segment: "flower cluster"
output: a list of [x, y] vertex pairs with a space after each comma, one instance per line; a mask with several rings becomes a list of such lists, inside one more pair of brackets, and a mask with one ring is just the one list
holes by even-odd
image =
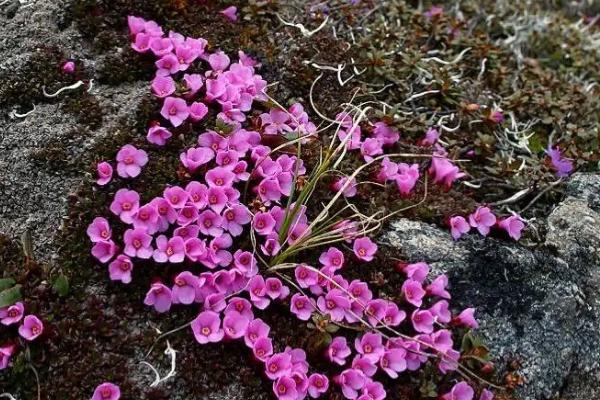
[[[0, 308], [0, 324], [7, 326], [15, 325], [19, 324], [18, 333], [21, 337], [27, 341], [33, 341], [43, 334], [44, 328], [43, 322], [36, 316], [32, 314], [28, 315], [25, 315], [25, 305], [21, 302], [16, 302], [15, 304], [6, 307]], [[0, 346], [0, 370], [7, 368], [10, 362], [10, 359], [16, 350], [16, 345], [8, 343]]]
[[512, 239], [517, 240], [521, 239], [522, 231], [526, 226], [522, 218], [516, 214], [501, 219], [497, 218], [489, 208], [481, 206], [466, 218], [461, 216], [454, 216], [450, 218], [449, 222], [451, 229], [451, 235], [456, 241], [463, 235], [469, 232], [474, 227], [482, 236], [487, 236], [493, 227], [497, 227], [505, 231]]
[[[249, 113], [256, 109], [255, 102], [266, 101], [266, 83], [255, 71], [256, 62], [241, 52], [236, 64], [222, 51], [208, 52], [206, 40], [164, 31], [154, 22], [131, 16], [128, 21], [134, 50], [156, 56], [156, 75], [149, 87], [161, 104], [162, 123], [154, 123], [147, 132], [148, 143], [161, 147], [183, 126], [193, 131], [216, 113], [216, 130], [199, 129], [196, 146], [181, 151], [179, 160], [187, 172], [184, 183], [166, 186], [161, 196], [143, 200], [144, 194], [125, 188], [117, 190], [110, 205], [111, 217], [97, 216], [86, 230], [92, 244], [92, 254], [99, 262], [108, 264], [109, 278], [126, 284], [131, 283], [135, 260], [151, 260], [157, 264], [173, 264], [182, 266], [171, 282], [153, 281], [143, 302], [163, 314], [175, 306], [193, 305], [201, 310], [190, 326], [197, 343], [205, 345], [222, 341], [242, 340], [264, 367], [265, 376], [273, 382], [273, 393], [280, 400], [297, 400], [321, 397], [335, 382], [347, 399], [383, 399], [386, 395], [383, 385], [376, 380], [378, 371], [395, 379], [402, 372], [416, 370], [433, 359], [441, 374], [459, 369], [460, 353], [455, 348], [451, 326], [478, 327], [471, 308], [453, 316], [449, 307], [448, 279], [444, 275], [428, 280], [429, 267], [424, 262], [402, 266], [406, 279], [395, 298], [376, 298], [366, 282], [359, 280], [347, 281], [341, 273], [348, 257], [367, 263], [374, 259], [378, 249], [357, 221], [340, 219], [327, 228], [351, 245], [352, 255], [345, 254], [342, 248], [330, 247], [319, 256], [319, 269], [306, 264], [279, 264], [273, 261], [323, 228], [310, 220], [305, 203], [292, 197], [301, 177], [307, 173], [303, 160], [269, 145], [274, 137], [300, 144], [317, 138], [317, 129], [300, 103], [259, 113], [257, 123], [249, 124]], [[269, 325], [256, 315], [274, 302], [289, 304], [290, 312], [303, 322], [319, 315], [333, 324], [359, 325], [367, 330], [354, 341], [355, 356], [350, 366], [331, 378], [310, 369], [305, 350], [286, 347], [278, 350]], [[399, 132], [382, 122], [376, 123], [367, 138], [362, 137], [361, 128], [348, 113], [338, 114], [338, 137], [349, 150], [358, 150], [367, 164], [381, 159], [380, 182], [395, 181], [402, 196], [410, 195], [420, 175], [418, 164], [395, 163], [382, 155], [401, 138]], [[125, 179], [138, 177], [149, 160], [146, 152], [126, 144], [116, 156], [117, 175]], [[463, 175], [438, 147], [430, 168], [436, 182], [449, 186]], [[344, 336], [335, 337], [324, 356], [336, 365], [345, 366], [352, 352]], [[93, 399], [118, 399], [121, 393], [116, 385], [105, 382], [96, 389]], [[344, 177], [334, 183], [335, 190], [350, 198], [357, 191], [355, 178]], [[98, 163], [98, 185], [106, 185], [113, 176], [112, 164]], [[122, 237], [116, 238], [111, 227], [116, 223], [125, 227]], [[238, 244], [237, 237], [250, 238], [251, 250]], [[437, 136], [428, 132], [426, 146], [436, 146]], [[234, 9], [223, 13], [233, 21]]]

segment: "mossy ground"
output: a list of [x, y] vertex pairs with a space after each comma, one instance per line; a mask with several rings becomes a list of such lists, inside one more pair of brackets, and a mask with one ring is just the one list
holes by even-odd
[[[62, 23], [76, 26], [102, 63], [93, 76], [102, 84], [119, 85], [152, 78], [152, 61], [129, 50], [125, 19], [129, 13], [156, 20], [166, 28], [208, 39], [212, 48], [220, 48], [234, 55], [239, 48], [262, 60], [261, 74], [270, 82], [280, 82], [271, 93], [284, 104], [297, 100], [307, 103], [310, 86], [321, 72], [305, 64], [304, 60], [330, 65], [353, 61], [357, 69], [368, 68], [364, 75], [341, 88], [334, 74], [326, 74], [315, 88], [315, 106], [332, 117], [357, 88], [378, 88], [391, 83], [392, 88], [360, 99], [400, 104], [399, 110], [423, 112], [411, 115], [401, 113], [394, 122], [402, 131], [404, 144], [397, 151], [420, 152], [414, 143], [425, 131], [433, 114], [455, 113], [468, 121], [482, 118], [480, 114], [468, 115], [461, 107], [470, 102], [495, 100], [520, 121], [540, 119], [533, 132], [533, 169], [517, 174], [517, 166], [502, 156], [504, 149], [495, 139], [496, 127], [484, 123], [445, 134], [452, 156], [461, 157], [470, 149], [477, 155], [463, 167], [484, 184], [482, 189], [460, 187], [447, 191], [428, 183], [425, 202], [401, 215], [440, 224], [448, 215], [469, 213], [478, 202], [496, 201], [533, 182], [542, 187], [551, 174], [541, 152], [554, 130], [580, 169], [591, 169], [598, 160], [598, 87], [585, 91], [584, 80], [571, 79], [584, 73], [598, 74], [592, 58], [582, 50], [586, 37], [570, 36], [573, 41], [566, 51], [557, 39], [575, 19], [563, 13], [560, 5], [548, 12], [555, 21], [548, 29], [533, 32], [523, 51], [527, 59], [517, 66], [513, 52], [497, 44], [508, 32], [500, 23], [484, 24], [478, 7], [481, 2], [464, 4], [465, 29], [458, 42], [447, 30], [459, 23], [446, 15], [436, 26], [426, 24], [411, 2], [391, 1], [382, 6], [366, 1], [363, 7], [332, 7], [339, 33], [337, 39], [324, 30], [309, 38], [300, 36], [296, 29], [280, 26], [275, 11], [289, 18], [299, 9], [275, 2], [251, 1], [240, 10], [245, 20], [233, 25], [217, 14], [226, 2], [205, 5], [183, 0], [158, 1], [128, 0], [73, 0]], [[23, 286], [29, 311], [43, 316], [48, 328], [43, 340], [30, 346], [30, 352], [17, 355], [14, 368], [0, 375], [0, 387], [25, 399], [35, 398], [37, 390], [29, 361], [39, 373], [42, 399], [87, 399], [97, 384], [107, 380], [119, 383], [127, 399], [169, 399], [175, 390], [181, 398], [210, 398], [231, 382], [239, 382], [239, 399], [270, 399], [270, 387], [240, 342], [198, 347], [187, 330], [169, 336], [170, 343], [178, 352], [177, 384], [158, 389], [143, 386], [151, 381], [150, 372], [138, 364], [157, 336], [153, 326], [160, 326], [164, 332], [194, 318], [195, 309], [176, 309], [167, 316], [158, 316], [142, 304], [143, 295], [154, 277], [169, 278], [182, 268], [158, 267], [151, 263], [136, 263], [134, 282], [126, 287], [108, 281], [106, 271], [91, 258], [85, 228], [96, 215], [109, 216], [107, 207], [118, 183], [99, 190], [88, 177], [69, 199], [68, 213], [56, 241], [58, 258], [47, 265], [25, 260], [17, 240], [0, 236], [0, 260], [4, 276], [15, 276]], [[190, 179], [179, 172], [178, 151], [194, 142], [194, 133], [183, 130], [160, 152], [147, 145], [144, 138], [148, 123], [157, 116], [157, 104], [149, 94], [135, 111], [135, 125], [125, 121], [115, 133], [82, 155], [71, 157], [65, 150], [65, 141], [75, 142], [102, 123], [102, 112], [93, 94], [74, 94], [60, 106], [74, 115], [82, 126], [30, 156], [42, 168], [66, 170], [73, 174], [92, 173], [97, 160], [113, 159], [119, 147], [130, 142], [148, 151], [152, 160], [142, 175], [129, 186], [143, 193], [144, 201], [161, 193], [165, 184]], [[64, 57], [61, 49], [39, 49], [38, 56], [18, 78], [30, 83], [24, 86], [9, 74], [0, 96], [11, 104], [26, 107], [31, 101], [43, 101], [38, 92], [41, 84], [60, 86], [69, 83], [56, 67]], [[381, 296], [397, 299], [401, 275], [395, 270], [393, 258], [402, 259], [402, 253], [385, 251], [369, 266], [350, 263], [346, 277], [367, 280]], [[273, 326], [277, 344], [311, 348], [317, 333], [291, 317], [284, 306], [275, 306], [261, 316]], [[360, 186], [358, 198], [362, 212], [392, 211], [420, 201], [425, 195], [425, 183], [421, 182], [410, 199], [400, 199], [395, 188]], [[473, 48], [457, 69], [462, 71], [463, 85], [450, 82], [451, 69], [438, 65], [432, 69], [432, 84], [410, 86], [418, 79], [417, 61], [434, 49], [440, 58], [453, 59], [466, 47]], [[394, 399], [426, 397], [420, 389], [427, 382], [447, 387], [430, 369], [395, 382], [386, 382]], [[71, 287], [67, 296], [59, 297], [51, 284], [60, 275], [67, 276]], [[554, 190], [541, 199], [531, 215], [543, 214], [560, 193]], [[441, 93], [403, 105], [407, 93], [435, 89]], [[330, 197], [326, 181], [312, 201], [315, 210]], [[346, 46], [348, 31], [362, 25], [356, 45]], [[478, 81], [481, 57], [489, 59], [484, 81]], [[318, 26], [324, 15], [298, 8], [314, 18], [306, 23]], [[160, 360], [164, 342], [158, 343], [151, 359]], [[311, 353], [311, 363], [325, 370], [329, 368]], [[360, 159], [346, 160], [349, 169], [358, 167]], [[498, 11], [491, 2], [483, 2], [487, 12]], [[12, 331], [0, 326], [0, 337], [10, 336]], [[401, 21], [398, 29], [389, 28], [391, 19]], [[364, 173], [366, 179], [375, 172], [372, 168]], [[140, 384], [140, 376], [147, 373], [148, 378]], [[515, 75], [520, 85], [514, 90]]]

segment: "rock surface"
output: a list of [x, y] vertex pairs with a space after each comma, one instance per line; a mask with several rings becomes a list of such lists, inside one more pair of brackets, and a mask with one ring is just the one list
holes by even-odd
[[521, 373], [527, 382], [517, 392], [526, 400], [557, 398], [579, 400], [600, 398], [600, 265], [600, 175], [576, 174], [567, 185], [567, 198], [556, 207], [547, 220], [548, 232], [545, 244], [539, 248], [529, 249], [513, 243], [473, 235], [455, 243], [447, 232], [428, 224], [402, 219], [393, 222], [381, 239], [381, 243], [401, 252], [407, 259], [413, 261], [424, 260], [430, 262], [435, 272], [446, 272], [450, 277], [455, 302], [464, 307], [477, 307], [481, 333], [493, 354], [506, 361], [515, 357], [522, 362]]

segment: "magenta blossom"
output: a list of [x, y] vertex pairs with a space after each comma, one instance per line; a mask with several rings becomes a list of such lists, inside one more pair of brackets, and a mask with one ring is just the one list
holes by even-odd
[[556, 172], [556, 174], [559, 178], [563, 178], [569, 176], [573, 170], [573, 162], [570, 160], [562, 156], [561, 151], [559, 147], [552, 147], [552, 145], [549, 145], [545, 152], [551, 159], [551, 163]]
[[0, 308], [0, 323], [7, 326], [17, 323], [23, 318], [24, 312], [24, 306], [22, 302], [18, 302], [13, 305], [6, 307]]
[[73, 74], [75, 71], [75, 63], [72, 61], [68, 61], [64, 63], [63, 64], [61, 68], [63, 73], [68, 74]]
[[180, 159], [183, 165], [192, 173], [194, 173], [201, 166], [206, 164], [211, 161], [214, 157], [214, 153], [210, 148], [200, 147], [196, 148], [192, 147], [192, 148], [187, 149], [187, 151], [180, 154]]
[[342, 268], [344, 263], [344, 256], [342, 252], [338, 249], [334, 247], [330, 247], [327, 251], [321, 254], [319, 258], [319, 262], [325, 267], [332, 267], [337, 270]]
[[116, 259], [109, 264], [109, 275], [111, 280], [116, 281], [120, 281], [125, 284], [131, 283], [132, 278], [132, 274], [133, 264], [130, 258], [125, 255], [119, 255]]
[[110, 206], [110, 210], [116, 215], [120, 217], [121, 221], [130, 225], [133, 221], [133, 217], [137, 212], [139, 208], [139, 195], [136, 191], [132, 190], [124, 189], [119, 189], [116, 193], [113, 201]]
[[286, 376], [280, 376], [273, 384], [273, 391], [276, 396], [278, 400], [295, 400], [298, 398], [298, 394], [296, 382], [293, 378]]
[[243, 231], [243, 226], [249, 223], [251, 219], [250, 214], [248, 210], [243, 204], [239, 204], [232, 205], [223, 212], [222, 227], [226, 230], [233, 236], [240, 236]]
[[151, 143], [160, 146], [164, 146], [168, 139], [172, 137], [172, 133], [165, 128], [158, 125], [154, 125], [149, 128], [147, 135], [147, 140]]
[[11, 356], [12, 356], [15, 351], [16, 346], [11, 344], [8, 345], [0, 346], [0, 371], [7, 368], [9, 365]]
[[320, 296], [317, 301], [317, 305], [320, 310], [325, 313], [329, 314], [332, 321], [341, 321], [345, 318], [346, 311], [350, 309], [351, 305], [350, 301], [346, 295], [342, 291], [338, 289], [332, 289], [324, 296]]
[[108, 222], [105, 218], [101, 217], [96, 217], [88, 227], [86, 232], [88, 236], [93, 243], [110, 240], [112, 236], [112, 231], [110, 226]]
[[509, 236], [515, 240], [520, 240], [522, 231], [524, 229], [525, 225], [521, 217], [517, 215], [513, 215], [499, 221], [498, 224], [499, 227], [507, 232]]
[[308, 394], [313, 398], [319, 398], [322, 394], [326, 393], [329, 387], [329, 379], [324, 375], [315, 373], [311, 375], [308, 379]]
[[112, 179], [113, 173], [113, 169], [111, 165], [107, 162], [101, 162], [97, 164], [97, 172], [98, 178], [96, 182], [98, 185], [103, 186], [109, 183]]
[[418, 165], [416, 164], [409, 165], [401, 162], [398, 166], [398, 173], [395, 177], [396, 184], [402, 196], [406, 196], [412, 191], [415, 186], [420, 174], [419, 173]]
[[292, 296], [290, 304], [290, 311], [295, 314], [297, 318], [304, 321], [308, 321], [311, 317], [314, 306], [311, 301], [307, 296], [297, 293]]
[[452, 184], [455, 180], [459, 179], [465, 176], [465, 174], [459, 171], [459, 168], [446, 158], [441, 156], [435, 156], [432, 158], [431, 165], [429, 171], [434, 177], [434, 182], [440, 184], [444, 184], [446, 188], [450, 188]]
[[474, 390], [465, 382], [460, 382], [453, 386], [450, 392], [445, 394], [440, 398], [443, 400], [472, 400], [474, 396]]
[[171, 291], [172, 301], [176, 304], [183, 304], [188, 305], [193, 303], [196, 297], [196, 292], [200, 290], [200, 286], [199, 279], [189, 271], [183, 271], [174, 278], [174, 285]]
[[163, 106], [161, 110], [161, 114], [165, 119], [169, 120], [174, 127], [178, 127], [188, 118], [189, 114], [189, 109], [184, 99], [172, 97], [167, 97], [164, 102]]
[[237, 13], [237, 7], [234, 6], [230, 6], [225, 9], [219, 12], [223, 15], [232, 22], [236, 22], [238, 18]]
[[249, 323], [249, 318], [243, 315], [236, 311], [226, 311], [225, 316], [223, 320], [223, 329], [226, 337], [232, 339], [236, 339], [240, 338], [244, 336], [247, 330]]
[[381, 140], [377, 138], [367, 138], [361, 145], [360, 149], [364, 159], [367, 162], [371, 162], [374, 158], [374, 157], [378, 155], [383, 154], [383, 147], [382, 149], [383, 144]]
[[254, 216], [252, 223], [253, 229], [259, 234], [265, 236], [269, 235], [275, 227], [276, 221], [270, 213], [266, 212], [257, 212]]
[[225, 333], [221, 327], [221, 321], [218, 314], [212, 311], [202, 311], [191, 324], [192, 330], [197, 341], [201, 344], [213, 343], [221, 341], [223, 338]]
[[169, 76], [156, 76], [152, 82], [151, 88], [154, 94], [158, 97], [163, 98], [169, 96], [175, 92], [176, 88], [174, 80]]
[[494, 399], [494, 395], [493, 394], [490, 390], [486, 389], [483, 389], [479, 398], [479, 400], [492, 400]]
[[347, 343], [347, 341], [345, 337], [338, 336], [333, 339], [326, 352], [327, 357], [330, 361], [339, 365], [344, 365], [346, 362], [346, 358], [351, 355], [351, 350]]
[[208, 108], [204, 103], [200, 102], [194, 102], [190, 105], [189, 110], [189, 117], [192, 121], [197, 122], [202, 120], [208, 113]]
[[174, 209], [179, 210], [185, 207], [189, 198], [189, 193], [181, 187], [177, 186], [173, 186], [165, 189], [163, 192], [164, 197]]
[[418, 332], [425, 333], [429, 333], [433, 332], [434, 317], [429, 311], [425, 310], [421, 310], [417, 309], [412, 313], [411, 318], [414, 329]]
[[346, 369], [339, 375], [335, 379], [336, 383], [341, 386], [342, 391], [344, 395], [347, 399], [355, 399], [359, 396], [359, 391], [364, 387], [367, 382], [367, 379], [364, 374], [360, 370], [350, 369]]
[[454, 240], [458, 240], [462, 235], [468, 233], [471, 228], [470, 224], [466, 221], [464, 217], [460, 216], [455, 216], [450, 219], [451, 234]]
[[143, 259], [147, 259], [151, 257], [153, 252], [151, 245], [152, 237], [147, 233], [146, 229], [141, 228], [129, 229], [125, 231], [124, 238], [125, 247], [123, 252], [130, 257], [137, 257]]
[[254, 356], [259, 360], [265, 362], [273, 353], [273, 349], [272, 340], [267, 337], [259, 337], [254, 343], [252, 348]]
[[266, 360], [265, 365], [265, 373], [270, 379], [274, 380], [280, 377], [288, 375], [292, 368], [291, 355], [287, 353], [277, 353]]
[[116, 385], [109, 382], [105, 382], [96, 387], [91, 400], [119, 400], [121, 396], [120, 388]]
[[445, 300], [441, 300], [433, 304], [429, 309], [430, 313], [433, 315], [437, 322], [444, 323], [449, 323], [451, 320], [451, 313], [449, 310], [449, 303]]
[[382, 342], [382, 335], [375, 333], [365, 333], [360, 339], [356, 337], [355, 344], [355, 348], [358, 353], [362, 355], [362, 357], [373, 362], [374, 363], [378, 362], [384, 353], [384, 348]]
[[405, 300], [416, 307], [421, 307], [423, 298], [427, 292], [423, 288], [421, 283], [417, 281], [411, 279], [407, 279], [403, 284], [401, 289]]
[[117, 172], [120, 177], [127, 178], [136, 178], [141, 172], [141, 168], [145, 166], [148, 162], [148, 156], [145, 151], [128, 144], [123, 146], [116, 155], [117, 165]]
[[456, 324], [465, 326], [473, 329], [477, 329], [479, 325], [477, 321], [475, 320], [474, 316], [475, 308], [467, 308], [454, 318], [453, 322]]
[[160, 313], [166, 312], [170, 309], [172, 301], [172, 295], [171, 291], [168, 287], [161, 283], [157, 282], [152, 284], [150, 290], [148, 291], [144, 300], [144, 304], [150, 306], [154, 306], [155, 310]]
[[367, 237], [363, 237], [355, 240], [353, 246], [354, 253], [358, 259], [365, 261], [372, 261], [377, 250], [377, 245], [371, 241], [371, 239]]
[[105, 241], [100, 241], [94, 244], [91, 251], [92, 255], [102, 263], [106, 263], [115, 256], [119, 249], [117, 245], [111, 240]]
[[384, 400], [387, 394], [383, 386], [380, 382], [372, 381], [366, 383], [362, 391], [362, 393], [358, 400]]
[[448, 285], [448, 278], [444, 273], [435, 278], [426, 288], [427, 294], [431, 296], [437, 296], [446, 299], [451, 299], [450, 293], [445, 289]]
[[488, 207], [478, 207], [475, 212], [469, 215], [469, 221], [470, 225], [478, 230], [481, 235], [486, 236], [490, 233], [490, 228], [496, 224], [496, 218], [495, 216]]
[[24, 317], [22, 325], [18, 328], [19, 335], [23, 338], [28, 341], [33, 341], [43, 333], [44, 327], [43, 323], [37, 316], [33, 315], [28, 315]]
[[253, 348], [257, 340], [261, 338], [268, 338], [270, 330], [270, 327], [263, 320], [259, 319], [250, 320], [244, 336], [244, 340], [247, 347]]
[[342, 191], [343, 196], [348, 198], [353, 197], [357, 194], [357, 182], [353, 177], [349, 184], [348, 182], [349, 177], [343, 177], [338, 179], [334, 182], [332, 186], [332, 190], [336, 192]]
[[402, 270], [407, 276], [409, 278], [418, 282], [422, 283], [426, 278], [429, 272], [429, 267], [427, 263], [423, 262], [417, 262], [419, 263], [406, 264], [402, 266]]
[[398, 373], [407, 370], [406, 355], [406, 350], [397, 348], [393, 348], [385, 351], [380, 360], [380, 365], [383, 371], [385, 371], [392, 379], [396, 379], [398, 377]]

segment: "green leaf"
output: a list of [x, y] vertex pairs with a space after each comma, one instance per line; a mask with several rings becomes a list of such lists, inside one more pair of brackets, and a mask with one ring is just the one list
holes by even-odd
[[69, 292], [69, 282], [67, 278], [63, 275], [59, 275], [55, 280], [53, 285], [53, 289], [58, 295], [62, 297], [66, 296]]
[[10, 306], [14, 304], [18, 301], [22, 299], [21, 290], [21, 285], [16, 285], [12, 287], [4, 290], [0, 292], [0, 308]]
[[0, 279], [0, 291], [2, 291], [11, 287], [15, 285], [15, 280], [11, 278], [7, 278], [3, 279]]

